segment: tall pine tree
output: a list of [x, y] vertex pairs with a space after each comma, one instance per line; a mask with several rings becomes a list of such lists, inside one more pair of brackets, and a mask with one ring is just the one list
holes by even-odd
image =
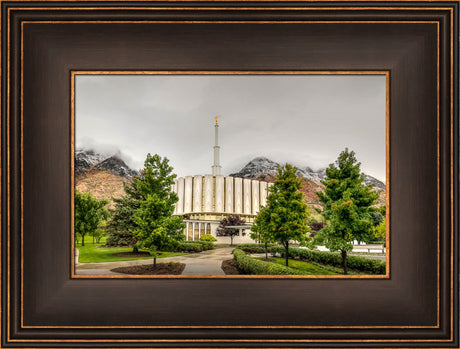
[[373, 185], [363, 185], [365, 175], [360, 172], [360, 164], [357, 160], [353, 151], [350, 151], [346, 148], [339, 156], [337, 160], [326, 169], [326, 178], [321, 181], [325, 186], [324, 191], [316, 193], [320, 201], [325, 205], [322, 213], [328, 224], [321, 230], [317, 237], [318, 242], [323, 243], [332, 251], [340, 251], [342, 256], [342, 263], [345, 275], [347, 272], [347, 253], [353, 250], [353, 241], [367, 241], [373, 236], [373, 223], [371, 213], [375, 211], [374, 205], [379, 195], [378, 191], [372, 191]]
[[122, 197], [113, 199], [115, 206], [114, 210], [111, 213], [111, 217], [105, 229], [110, 234], [106, 241], [107, 245], [116, 246], [133, 246], [133, 253], [138, 253], [137, 238], [132, 232], [137, 226], [134, 220], [134, 214], [140, 206], [140, 201], [144, 198], [139, 192], [137, 188], [137, 183], [140, 179], [134, 176], [129, 184], [123, 183], [125, 193]]

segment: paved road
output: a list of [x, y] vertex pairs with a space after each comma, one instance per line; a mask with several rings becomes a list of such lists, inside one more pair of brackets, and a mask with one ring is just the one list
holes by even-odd
[[[163, 258], [157, 259], [157, 263], [162, 262], [180, 262], [186, 264], [185, 268], [182, 275], [214, 275], [225, 274], [221, 268], [222, 261], [233, 258], [231, 253], [234, 248], [232, 247], [225, 247], [193, 254], [181, 256]], [[152, 264], [152, 260], [136, 260], [134, 261], [126, 261], [97, 263], [79, 263], [76, 267], [76, 275], [112, 275], [116, 274], [127, 275], [113, 272], [109, 270], [119, 267], [148, 264]]]

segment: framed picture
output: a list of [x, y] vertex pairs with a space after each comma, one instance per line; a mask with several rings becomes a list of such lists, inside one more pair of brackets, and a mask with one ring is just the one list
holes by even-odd
[[[357, 2], [339, 1], [305, 2], [158, 2], [2, 1], [1, 64], [2, 77], [1, 228], [1, 315], [3, 347], [277, 347], [394, 347], [459, 348], [458, 300], [458, 130], [458, 1]], [[101, 77], [106, 75], [191, 77], [352, 76], [361, 74], [384, 76], [385, 97], [384, 166], [387, 213], [385, 272], [378, 276], [297, 277], [206, 275], [154, 277], [115, 277], [103, 274], [79, 275], [75, 260], [75, 155], [80, 141], [78, 79], [84, 76]], [[208, 226], [187, 216], [193, 226], [184, 230], [190, 241], [208, 232]], [[111, 102], [137, 100], [142, 90], [125, 82], [123, 93]], [[104, 121], [109, 124], [99, 132], [110, 136], [111, 125], [127, 119], [116, 115], [122, 108], [115, 107]], [[343, 108], [337, 110], [350, 120], [350, 127], [363, 134], [372, 128], [358, 122]], [[265, 114], [259, 120], [280, 127], [288, 120]], [[246, 102], [239, 96], [233, 103], [249, 106], [260, 102], [249, 93]], [[105, 102], [95, 88], [91, 111]], [[131, 127], [123, 126], [128, 136], [136, 137], [134, 118]], [[342, 136], [340, 130], [328, 135], [331, 144]], [[115, 88], [113, 82], [98, 85], [102, 92]], [[241, 127], [244, 132], [257, 133], [257, 126]], [[337, 102], [332, 92], [323, 108]], [[296, 89], [285, 88], [285, 96], [293, 96]], [[270, 100], [283, 101], [280, 90]], [[214, 157], [213, 170], [221, 165]], [[150, 127], [163, 125], [157, 120]], [[310, 95], [321, 86], [315, 84]]]
[[[72, 94], [75, 135], [73, 144], [74, 229], [72, 243], [74, 249], [72, 277], [104, 277], [117, 278], [174, 277], [277, 278], [390, 278], [388, 221], [390, 216], [386, 183], [389, 173], [386, 161], [390, 150], [386, 141], [388, 129], [389, 71], [342, 72], [300, 71], [164, 72], [88, 72], [72, 71]], [[343, 205], [350, 212], [359, 212], [352, 221], [343, 211], [336, 215], [346, 227], [356, 226], [347, 238], [334, 235], [332, 211], [334, 206]], [[284, 211], [290, 218], [277, 221], [269, 217], [282, 217]], [[158, 197], [159, 206], [148, 199], [148, 195]], [[290, 254], [299, 254], [297, 261], [285, 253], [286, 245]], [[217, 108], [224, 117], [210, 116]], [[346, 243], [341, 249], [334, 249], [334, 244]], [[366, 222], [362, 229], [356, 228], [357, 222]], [[329, 164], [340, 169], [335, 175]], [[351, 199], [360, 204], [347, 206]], [[336, 179], [347, 185], [336, 186]], [[331, 251], [343, 251], [345, 257]], [[352, 195], [343, 199], [346, 191]]]

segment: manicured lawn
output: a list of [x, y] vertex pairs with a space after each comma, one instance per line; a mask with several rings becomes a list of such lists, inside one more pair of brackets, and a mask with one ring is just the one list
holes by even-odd
[[[295, 269], [302, 271], [305, 275], [337, 275], [342, 273], [330, 270], [328, 267], [324, 267], [318, 264], [314, 264], [297, 260], [289, 259], [289, 267]], [[285, 258], [272, 258], [276, 261], [273, 263], [276, 263], [285, 266]]]
[[[96, 246], [105, 245], [105, 241], [103, 240], [99, 243], [92, 244], [92, 240], [85, 239], [85, 246], [81, 246], [81, 243], [76, 244], [79, 251], [79, 263], [95, 263], [106, 262], [125, 261], [143, 259], [154, 259], [150, 256], [142, 257], [123, 257], [113, 256], [113, 254], [121, 252], [132, 252], [132, 248], [126, 247], [119, 248], [105, 247], [98, 247]], [[183, 255], [188, 253], [174, 252], [159, 252], [162, 254], [156, 258], [162, 258]]]
[[[325, 265], [315, 262], [306, 262], [297, 260], [289, 259], [289, 267], [303, 271], [308, 275], [343, 275], [343, 269], [341, 268], [329, 265]], [[371, 275], [371, 273], [359, 272], [352, 270], [348, 269], [348, 275]], [[273, 258], [271, 259], [275, 259], [277, 264], [285, 266], [285, 258]]]

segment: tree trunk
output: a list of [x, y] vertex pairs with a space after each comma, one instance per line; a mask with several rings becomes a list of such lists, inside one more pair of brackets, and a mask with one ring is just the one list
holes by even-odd
[[133, 253], [138, 253], [139, 251], [138, 250], [138, 246], [137, 245], [133, 245]]
[[84, 235], [82, 235], [82, 244], [80, 245], [85, 246]]
[[155, 256], [153, 261], [155, 262], [153, 264], [154, 266], [155, 269], [157, 264], [156, 261], [156, 257]]
[[95, 242], [95, 240], [94, 235], [92, 236], [93, 240], [93, 246]]
[[289, 242], [288, 240], [285, 244], [285, 263], [288, 268], [288, 262], [289, 252], [288, 250], [289, 246]]
[[229, 236], [231, 237], [231, 246], [233, 246], [233, 235]]
[[265, 249], [266, 259], [268, 259], [268, 244], [269, 243], [265, 242]]
[[344, 275], [347, 275], [347, 251], [345, 250], [341, 250], [342, 260], [342, 264], [344, 272]]

